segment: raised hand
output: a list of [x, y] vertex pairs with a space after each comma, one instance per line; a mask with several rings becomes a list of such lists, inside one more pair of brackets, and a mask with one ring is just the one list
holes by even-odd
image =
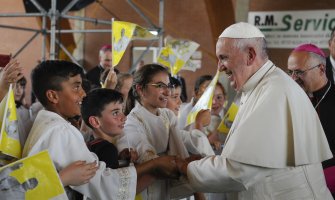
[[199, 111], [196, 117], [195, 122], [195, 128], [196, 128], [200, 130], [204, 127], [208, 126], [210, 124], [210, 120], [211, 116], [210, 110], [202, 110], [200, 111]]
[[117, 84], [117, 75], [115, 71], [113, 70], [115, 69], [110, 69], [104, 83], [105, 87], [109, 89], [115, 89], [115, 88]]
[[23, 72], [22, 66], [21, 68], [17, 60], [13, 59], [3, 68], [0, 68], [0, 100], [5, 96], [8, 91], [9, 87], [9, 86], [11, 83], [15, 83], [23, 77], [22, 70]]

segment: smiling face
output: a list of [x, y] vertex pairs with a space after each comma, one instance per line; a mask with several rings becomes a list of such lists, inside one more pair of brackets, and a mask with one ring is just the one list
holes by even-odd
[[212, 104], [211, 114], [215, 115], [219, 115], [222, 110], [224, 105], [225, 99], [224, 93], [222, 89], [219, 85], [216, 85], [214, 92]]
[[138, 86], [137, 90], [140, 95], [140, 101], [143, 106], [148, 110], [154, 114], [156, 114], [158, 108], [164, 108], [166, 107], [168, 98], [171, 92], [168, 86], [169, 84], [169, 77], [167, 73], [163, 72], [159, 72], [152, 77], [151, 81], [149, 81], [146, 85], [142, 86]]
[[[48, 92], [52, 92], [48, 95], [50, 95], [51, 101], [56, 112], [66, 119], [71, 118], [75, 116], [80, 115], [80, 110], [83, 97], [87, 96], [86, 95], [85, 92], [82, 87], [82, 80], [81, 75], [78, 74], [78, 75], [71, 77], [67, 80], [62, 82], [61, 84], [61, 88], [63, 88], [59, 91], [54, 90], [52, 91], [46, 91]], [[55, 95], [54, 98], [51, 96]]]
[[97, 129], [100, 129], [103, 133], [109, 135], [107, 136], [113, 137], [121, 134], [123, 130], [126, 119], [126, 117], [123, 112], [122, 110], [123, 108], [123, 104], [119, 102], [111, 102], [105, 106], [103, 111], [101, 112], [101, 116], [97, 118], [99, 122], [99, 125]]
[[178, 116], [179, 111], [180, 107], [180, 106], [182, 102], [180, 98], [181, 94], [181, 87], [176, 87], [171, 90], [171, 95], [168, 97], [167, 108], [173, 111], [176, 116]]
[[248, 53], [247, 51], [243, 51], [236, 47], [235, 43], [235, 39], [227, 38], [219, 38], [216, 47], [216, 53], [218, 60], [218, 71], [224, 71], [227, 75], [231, 86], [236, 90], [240, 90], [245, 83], [249, 78], [252, 75], [251, 70], [247, 70], [247, 63]]

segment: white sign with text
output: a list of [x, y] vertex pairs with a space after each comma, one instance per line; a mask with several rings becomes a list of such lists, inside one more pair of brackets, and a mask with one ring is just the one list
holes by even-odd
[[303, 43], [312, 43], [316, 45], [321, 48], [328, 48], [328, 41], [330, 37], [330, 32], [335, 26], [335, 10], [308, 10], [304, 11], [277, 11], [255, 12], [249, 12], [248, 17], [248, 22], [255, 25], [257, 27], [263, 32], [266, 38], [267, 42], [269, 48], [294, 48], [299, 45]]

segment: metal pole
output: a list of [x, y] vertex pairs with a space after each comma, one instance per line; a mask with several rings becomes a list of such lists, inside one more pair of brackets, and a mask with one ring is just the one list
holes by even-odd
[[[115, 66], [113, 66], [114, 60], [113, 54], [114, 48], [114, 40], [113, 42], [114, 38], [113, 31], [111, 33], [111, 48], [112, 64], [112, 70], [115, 71], [114, 68], [115, 70]], [[115, 30], [114, 29], [113, 25], [115, 20], [114, 18], [115, 17], [111, 18], [111, 30]], [[99, 59], [100, 57], [100, 50], [99, 52]], [[129, 46], [129, 43], [128, 44]]]
[[39, 34], [39, 32], [36, 32], [22, 47], [14, 54], [13, 58], [14, 58], [26, 48]]
[[42, 61], [45, 61], [46, 59], [46, 44], [47, 40], [46, 25], [46, 16], [45, 14], [42, 18], [42, 34], [43, 38], [42, 45]]
[[56, 31], [55, 33], [56, 28], [57, 12], [56, 4], [56, 0], [52, 0], [52, 3], [50, 11], [49, 10], [50, 16], [51, 25], [50, 28], [51, 32], [50, 33], [50, 60], [55, 60], [55, 47]]
[[45, 15], [41, 13], [3, 13], [5, 14], [0, 14], [0, 17], [41, 17]]
[[164, 0], [159, 0], [159, 25], [160, 29], [159, 34], [160, 38], [159, 36], [159, 52], [160, 52], [162, 47], [163, 47], [164, 30]]
[[129, 71], [131, 74], [135, 69], [135, 68], [139, 62], [143, 59], [144, 55], [147, 54], [150, 49], [150, 48], [156, 40], [152, 40], [149, 44], [148, 46], [147, 44], [145, 51], [142, 52], [140, 56], [136, 61], [131, 67]]
[[93, 18], [80, 17], [76, 16], [64, 15], [62, 15], [62, 18], [72, 19], [86, 21], [91, 22], [97, 24], [102, 24], [111, 25], [111, 21], [103, 20], [101, 20]]
[[[58, 29], [54, 30], [58, 33], [66, 33], [64, 34], [69, 33], [109, 33], [112, 31], [109, 29], [94, 29], [78, 30], [66, 29], [64, 30]], [[49, 33], [52, 31], [48, 30], [45, 32]]]
[[35, 0], [30, 0], [34, 5], [42, 14], [46, 14], [47, 13], [45, 9]]
[[60, 43], [58, 39], [55, 40], [56, 42], [65, 53], [72, 61], [73, 62], [78, 65], [81, 66], [77, 61], [66, 48], [61, 42]]
[[152, 23], [150, 19], [140, 10], [141, 9], [137, 7], [132, 1], [133, 0], [127, 0], [127, 1], [132, 8], [146, 21], [146, 23], [150, 25], [152, 27], [150, 28], [158, 29], [158, 27]]
[[62, 10], [61, 15], [63, 15], [67, 13], [79, 0], [73, 0]]
[[26, 28], [18, 27], [7, 25], [0, 25], [1, 28], [5, 28], [19, 30], [25, 31], [36, 32], [41, 32], [41, 30], [37, 29]]

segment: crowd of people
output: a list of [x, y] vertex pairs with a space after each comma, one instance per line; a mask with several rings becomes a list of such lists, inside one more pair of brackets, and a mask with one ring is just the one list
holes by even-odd
[[215, 84], [211, 110], [201, 110], [197, 115], [194, 123], [186, 125], [187, 116], [203, 94], [213, 78], [210, 74], [198, 77], [194, 84], [193, 97], [189, 102], [182, 102], [181, 97], [185, 87], [178, 77], [172, 77], [166, 67], [153, 63], [140, 65], [133, 74], [120, 72], [112, 67], [111, 45], [104, 45], [99, 52], [99, 65], [85, 74], [82, 68], [72, 62], [57, 60], [50, 60], [39, 63], [31, 72], [32, 90], [38, 101], [28, 106], [25, 100], [26, 79], [22, 74], [22, 68], [17, 60], [13, 59], [0, 70], [0, 101], [5, 97], [10, 84], [14, 85], [20, 141], [23, 150], [22, 157], [31, 156], [43, 150], [47, 149], [63, 184], [68, 199], [142, 199], [151, 200], [180, 199], [192, 196], [197, 200], [256, 199], [260, 200], [277, 199], [315, 199], [324, 200], [333, 199], [335, 192], [335, 160], [333, 156], [335, 149], [335, 85], [335, 34], [333, 29], [329, 43], [330, 55], [328, 56], [318, 47], [312, 44], [302, 44], [293, 49], [288, 58], [287, 73], [277, 67], [269, 58], [266, 45], [266, 38], [260, 30], [251, 24], [240, 22], [227, 27], [219, 37], [216, 46], [216, 53], [218, 61], [218, 71], [226, 73], [231, 87], [235, 89], [240, 97], [238, 112], [227, 136], [219, 132], [218, 128], [228, 109], [226, 88], [219, 82]]

